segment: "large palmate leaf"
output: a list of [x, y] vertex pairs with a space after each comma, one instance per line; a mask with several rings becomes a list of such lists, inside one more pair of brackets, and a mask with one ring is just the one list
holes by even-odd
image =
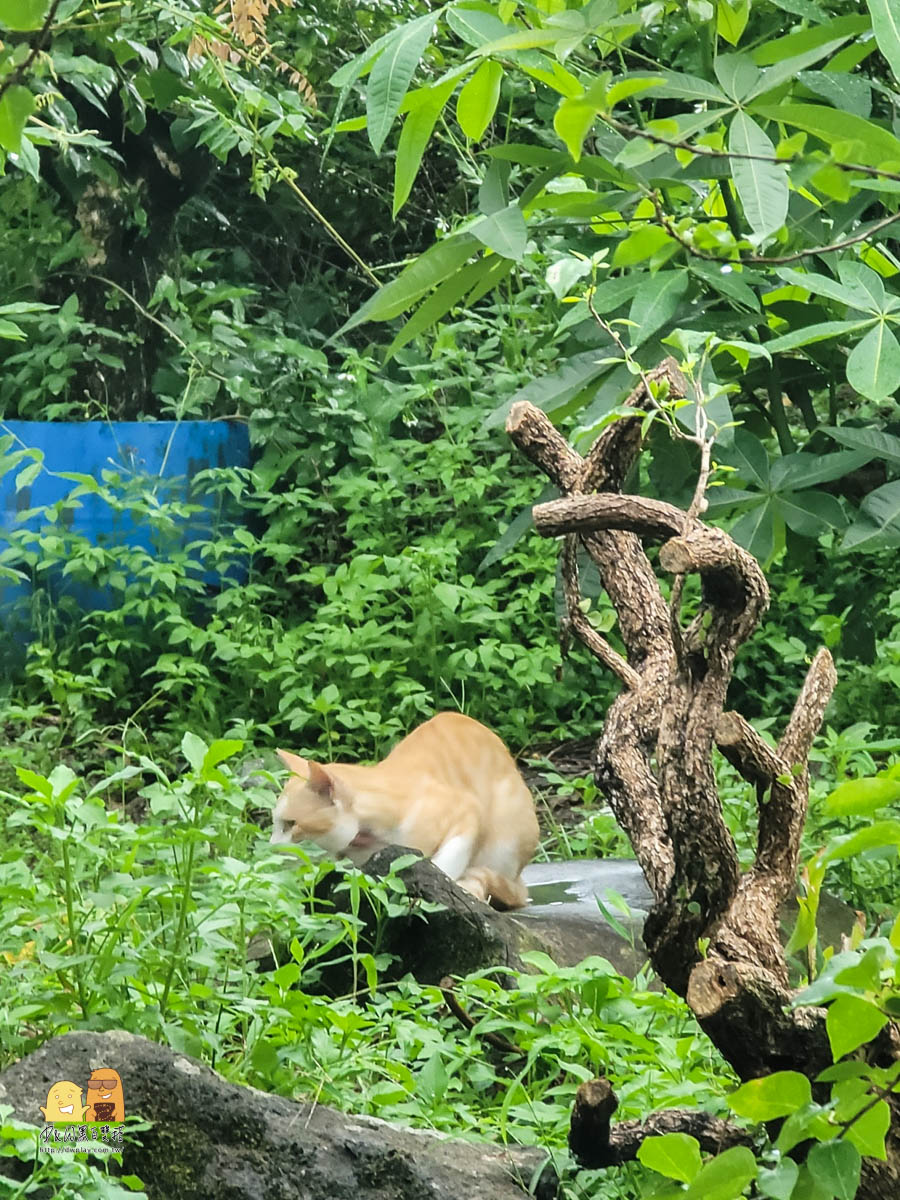
[[[853, 276], [846, 276], [846, 281], [839, 281], [815, 272], [804, 272], [789, 268], [781, 268], [777, 274], [788, 283], [804, 288], [816, 295], [824, 297], [852, 308], [862, 307], [875, 313], [882, 311], [882, 305], [872, 305], [873, 294], [870, 288], [855, 286]], [[871, 276], [876, 273], [868, 271]], [[882, 284], [882, 301], [884, 295]]]
[[396, 30], [383, 49], [372, 67], [366, 94], [367, 128], [369, 139], [376, 154], [380, 152], [392, 124], [397, 115], [414, 73], [434, 31], [437, 19], [437, 13], [427, 13]]
[[[732, 163], [732, 177], [747, 220], [754, 232], [762, 238], [782, 228], [787, 216], [789, 193], [787, 168], [778, 164], [749, 158], [733, 158]], [[769, 137], [746, 112], [738, 112], [732, 120], [729, 132], [729, 148], [732, 154], [739, 155], [774, 157], [775, 148]]]

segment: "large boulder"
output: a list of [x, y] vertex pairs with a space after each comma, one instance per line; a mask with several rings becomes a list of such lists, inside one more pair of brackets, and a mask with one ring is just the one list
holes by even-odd
[[[0, 1074], [0, 1103], [13, 1105], [18, 1120], [39, 1124], [49, 1088], [58, 1080], [86, 1081], [95, 1068], [117, 1069], [123, 1081], [126, 1116], [139, 1115], [151, 1123], [151, 1128], [139, 1134], [141, 1145], [127, 1144], [122, 1170], [140, 1176], [152, 1200], [522, 1200], [532, 1180], [537, 1200], [554, 1200], [558, 1185], [544, 1150], [463, 1142], [429, 1132], [406, 1130], [370, 1117], [348, 1116], [323, 1106], [297, 1102], [229, 1083], [198, 1061], [122, 1030], [103, 1033], [78, 1032], [55, 1038]], [[30, 1169], [17, 1160], [0, 1159], [0, 1176], [22, 1177], [13, 1172]]]

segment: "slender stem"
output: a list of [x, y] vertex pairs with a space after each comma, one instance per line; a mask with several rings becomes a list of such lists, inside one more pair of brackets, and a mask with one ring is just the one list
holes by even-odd
[[[183, 885], [178, 923], [167, 974], [160, 1003], [160, 1018], [165, 1019], [168, 999], [176, 968], [180, 956], [187, 919], [187, 913], [190, 902], [193, 866], [196, 840], [193, 836], [189, 844], [184, 867]], [[196, 832], [195, 826], [192, 832]]]
[[380, 287], [381, 283], [371, 269], [328, 220], [301, 188], [297, 184], [291, 171], [280, 164], [270, 152], [268, 156], [269, 162], [275, 169], [280, 179], [285, 182], [329, 235], [337, 244], [356, 264], [375, 287]]
[[[79, 955], [78, 936], [75, 925], [72, 869], [68, 849], [68, 828], [65, 824], [65, 816], [63, 822], [66, 834], [61, 841], [64, 872], [65, 897], [68, 927], [73, 951], [77, 959]], [[74, 968], [75, 977], [79, 1000], [84, 1017], [88, 1016], [88, 1003], [83, 978], [83, 964], [76, 961]]]

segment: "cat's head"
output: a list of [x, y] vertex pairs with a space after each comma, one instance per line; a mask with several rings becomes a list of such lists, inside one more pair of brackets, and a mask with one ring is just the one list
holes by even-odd
[[279, 757], [292, 772], [273, 810], [273, 828], [270, 840], [272, 844], [289, 844], [309, 840], [335, 855], [345, 854], [360, 834], [359, 822], [345, 802], [340, 783], [326, 767], [283, 750], [277, 750]]

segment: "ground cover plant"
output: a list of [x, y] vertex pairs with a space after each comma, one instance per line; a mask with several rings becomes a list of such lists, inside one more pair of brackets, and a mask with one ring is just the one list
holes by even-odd
[[[166, 551], [93, 545], [67, 528], [62, 505], [27, 526], [5, 517], [0, 582], [26, 591], [1, 617], [6, 634], [21, 611], [34, 634], [27, 646], [4, 639], [0, 710], [0, 1009], [4, 1062], [69, 1029], [126, 1027], [206, 1060], [232, 1080], [454, 1134], [539, 1143], [554, 1152], [568, 1196], [854, 1196], [860, 1155], [878, 1156], [892, 1068], [862, 1059], [861, 1043], [889, 1033], [896, 1006], [900, 578], [898, 567], [897, 131], [899, 45], [886, 2], [616, 3], [293, 4], [208, 6], [0, 0], [0, 279], [0, 471], [18, 504], [45, 465], [3, 429], [3, 420], [240, 419], [250, 426], [253, 471], [214, 470], [195, 480], [196, 496], [232, 496], [246, 520], [181, 545], [168, 538], [191, 514], [145, 481], [70, 481], [138, 513]], [[728, 697], [766, 738], [782, 724], [818, 645], [834, 654], [839, 681], [811, 762], [810, 814], [803, 837], [801, 919], [791, 946], [810, 983], [804, 1000], [828, 1006], [832, 1064], [812, 1094], [798, 1077], [741, 1087], [678, 997], [620, 977], [596, 960], [566, 970], [539, 958], [506, 989], [486, 973], [453, 983], [473, 1028], [460, 1024], [439, 989], [383, 979], [383, 951], [353, 915], [364, 894], [386, 922], [405, 905], [402, 882], [345, 874], [349, 915], [316, 904], [314, 887], [333, 866], [315, 855], [272, 856], [264, 840], [278, 742], [304, 753], [373, 759], [435, 709], [460, 708], [495, 728], [534, 769], [547, 858], [631, 853], [583, 759], [577, 771], [553, 772], [560, 744], [598, 734], [617, 687], [608, 672], [559, 647], [555, 547], [530, 531], [530, 506], [543, 497], [501, 429], [514, 401], [532, 400], [580, 447], [617, 419], [637, 377], [669, 353], [700, 372], [718, 434], [707, 512], [766, 568], [773, 606], [736, 665]], [[576, 1089], [601, 1073], [613, 1085], [622, 1121], [692, 1105], [740, 1132], [722, 1157], [681, 1133], [655, 1138], [624, 1172], [577, 1167], [565, 1150]], [[699, 449], [654, 424], [634, 492], [686, 505], [701, 467]], [[142, 1186], [83, 1164], [40, 1164], [31, 1182], [66, 1195], [118, 1197]], [[755, 790], [717, 760], [717, 791], [743, 867], [754, 854]], [[823, 881], [866, 917], [839, 954], [816, 944], [812, 922]], [[246, 945], [276, 920], [292, 926], [291, 954], [268, 974], [247, 964]], [[621, 652], [600, 581], [582, 569], [586, 619]], [[105, 587], [106, 604], [85, 614], [64, 597], [60, 577]], [[1, 1116], [0, 1156], [33, 1158], [33, 1136]], [[323, 963], [349, 962], [357, 987], [340, 997], [322, 991]]]

